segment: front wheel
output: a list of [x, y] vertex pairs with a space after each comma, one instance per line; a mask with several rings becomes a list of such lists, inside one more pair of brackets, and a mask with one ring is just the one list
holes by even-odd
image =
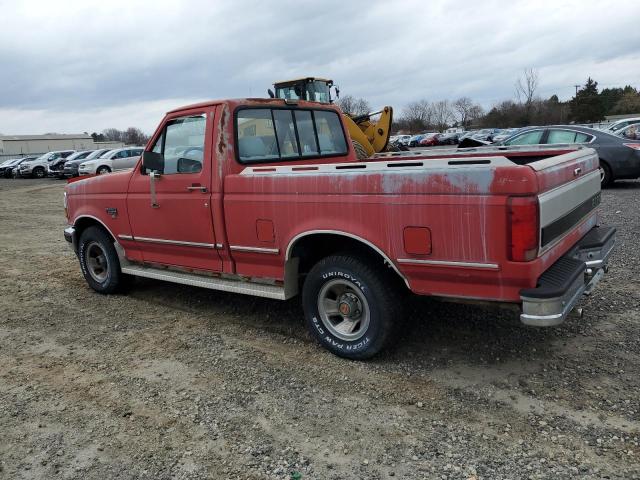
[[372, 357], [385, 347], [393, 337], [398, 323], [402, 318], [403, 299], [392, 278], [381, 268], [375, 268], [361, 257], [345, 254], [327, 257], [314, 266], [308, 275], [303, 287], [303, 305], [307, 327], [314, 338], [323, 346], [336, 355], [351, 359], [364, 359]]
[[80, 237], [78, 248], [78, 255], [83, 275], [91, 288], [100, 293], [107, 294], [116, 292], [123, 284], [123, 275], [120, 269], [120, 265], [118, 256], [112, 240], [108, 234], [101, 228], [96, 226], [92, 226], [83, 231]]
[[36, 178], [44, 178], [45, 176], [45, 172], [44, 168], [40, 167], [36, 167], [33, 171], [33, 176]]
[[111, 169], [107, 166], [102, 166], [97, 169], [97, 175], [99, 175], [106, 174], [111, 172]]

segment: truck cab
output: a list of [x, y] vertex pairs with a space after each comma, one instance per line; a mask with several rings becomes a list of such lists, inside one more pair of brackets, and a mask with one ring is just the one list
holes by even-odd
[[598, 160], [593, 150], [582, 147], [515, 147], [378, 154], [364, 161], [358, 160], [338, 108], [328, 104], [276, 99], [242, 99], [200, 103], [174, 110], [165, 115], [134, 169], [68, 183], [65, 193], [65, 209], [69, 225], [64, 234], [78, 256], [84, 278], [96, 292], [110, 294], [123, 287], [125, 276], [140, 276], [206, 288], [283, 300], [301, 294], [305, 317], [310, 333], [332, 353], [354, 359], [371, 358], [392, 340], [402, 318], [403, 296], [409, 293], [463, 301], [493, 302], [517, 307], [522, 322], [539, 327], [563, 322], [584, 293], [592, 290], [604, 274], [615, 240], [615, 229], [598, 226], [596, 209], [600, 198]]

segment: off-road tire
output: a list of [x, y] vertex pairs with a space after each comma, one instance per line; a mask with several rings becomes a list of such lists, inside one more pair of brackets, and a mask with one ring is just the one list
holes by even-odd
[[[346, 253], [326, 257], [315, 265], [308, 274], [303, 287], [302, 300], [306, 324], [312, 336], [324, 347], [338, 356], [355, 360], [363, 360], [375, 355], [388, 345], [395, 336], [403, 316], [404, 299], [402, 290], [398, 288], [392, 274], [385, 271], [383, 266], [376, 267], [369, 259]], [[340, 338], [327, 327], [327, 320], [321, 312], [320, 301], [324, 289], [329, 288], [332, 282], [347, 282], [353, 286], [353, 291], [358, 297], [362, 298], [368, 312], [367, 326], [358, 338], [351, 340]]]
[[107, 166], [101, 166], [96, 170], [96, 174], [99, 175], [110, 173], [111, 173], [111, 169]]
[[613, 179], [611, 169], [609, 165], [605, 161], [600, 160], [601, 187], [604, 188], [609, 186], [613, 183]]
[[46, 173], [43, 167], [37, 167], [33, 169], [32, 176], [35, 178], [44, 178], [46, 175]]
[[[102, 228], [97, 226], [92, 226], [84, 230], [80, 236], [78, 247], [78, 256], [83, 275], [90, 287], [99, 293], [106, 294], [114, 293], [120, 290], [126, 285], [125, 276], [121, 272], [119, 259], [112, 240], [108, 233]], [[98, 278], [103, 275], [96, 274], [96, 253], [101, 250], [103, 258], [99, 263], [104, 266], [104, 278]]]
[[364, 160], [368, 158], [369, 158], [369, 156], [366, 150], [363, 145], [356, 141], [352, 141], [353, 146], [356, 153], [357, 158], [360, 160]]

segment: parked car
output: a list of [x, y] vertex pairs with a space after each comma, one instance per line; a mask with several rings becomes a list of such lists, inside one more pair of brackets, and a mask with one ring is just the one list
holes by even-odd
[[408, 145], [410, 147], [415, 147], [419, 146], [419, 142], [424, 138], [426, 134], [422, 133], [424, 134], [419, 134], [411, 136], [409, 140]]
[[640, 123], [632, 124], [625, 127], [616, 131], [615, 135], [625, 139], [634, 140], [640, 140]]
[[613, 123], [604, 128], [603, 127], [603, 131], [614, 134], [620, 130], [630, 125], [640, 123], [640, 117], [635, 117], [633, 118], [629, 118], [620, 120]]
[[600, 130], [584, 127], [558, 125], [560, 126], [534, 127], [526, 128], [501, 143], [506, 146], [521, 145], [584, 144], [596, 150], [599, 160], [602, 186], [606, 186], [618, 179], [634, 179], [640, 177], [640, 142], [620, 137]]
[[403, 134], [404, 135], [397, 135], [397, 143], [398, 143], [405, 146], [409, 146], [409, 142], [411, 138], [411, 135], [407, 135]]
[[472, 136], [473, 139], [488, 142], [492, 142], [494, 136], [500, 132], [500, 129], [494, 128], [485, 128], [487, 129], [482, 129], [474, 133]]
[[92, 290], [106, 295], [117, 291], [129, 275], [282, 300], [296, 296], [300, 286], [306, 322], [312, 336], [332, 353], [352, 359], [369, 358], [388, 345], [400, 328], [405, 294], [432, 295], [456, 299], [506, 303], [519, 309], [522, 323], [543, 327], [560, 324], [585, 292], [590, 292], [604, 275], [615, 240], [615, 228], [597, 227], [600, 186], [596, 151], [578, 146], [488, 148], [479, 161], [476, 152], [460, 152], [456, 163], [449, 152], [412, 152], [406, 158], [358, 161], [338, 106], [301, 101], [293, 105], [277, 100], [245, 100], [206, 102], [170, 111], [159, 125], [136, 168], [65, 185], [64, 202], [68, 225], [63, 233], [79, 260], [82, 274]]
[[126, 169], [134, 167], [143, 151], [143, 147], [127, 147], [108, 151], [97, 158], [80, 163], [78, 170], [78, 175], [99, 175], [112, 172], [113, 171]]
[[460, 134], [456, 132], [452, 132], [454, 133], [444, 133], [440, 135], [439, 140], [439, 144], [442, 145], [455, 145], [459, 143], [459, 138]]
[[424, 136], [424, 137], [419, 143], [420, 146], [428, 147], [429, 146], [435, 146], [439, 145], [439, 140], [440, 134], [438, 133], [429, 133]]
[[9, 178], [13, 178], [13, 169], [19, 166], [22, 162], [27, 161], [35, 160], [38, 156], [30, 156], [26, 157], [18, 158], [13, 158], [6, 161], [0, 166], [0, 177]]
[[78, 151], [72, 154], [67, 157], [61, 157], [49, 163], [47, 168], [48, 176], [55, 177], [60, 179], [64, 178], [64, 167], [68, 161], [77, 160], [81, 160], [87, 158], [89, 154], [93, 153], [93, 150], [86, 150], [84, 151]]
[[506, 128], [508, 129], [503, 129], [499, 132], [493, 135], [492, 140], [493, 143], [497, 143], [501, 142], [514, 135], [521, 129], [517, 128]]
[[18, 171], [19, 177], [28, 177], [43, 178], [47, 176], [47, 170], [50, 163], [60, 158], [66, 158], [76, 151], [74, 150], [62, 150], [60, 151], [54, 151], [46, 153], [38, 157], [35, 160], [22, 162]]
[[69, 159], [65, 162], [63, 170], [63, 174], [65, 178], [77, 177], [79, 175], [78, 170], [80, 164], [90, 160], [93, 160], [98, 158], [112, 150], [110, 149], [99, 149], [91, 152], [85, 158], [77, 159]]

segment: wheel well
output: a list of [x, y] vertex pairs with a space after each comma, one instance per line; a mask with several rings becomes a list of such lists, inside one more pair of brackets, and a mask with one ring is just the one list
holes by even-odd
[[94, 218], [90, 217], [81, 217], [74, 222], [74, 227], [76, 231], [77, 238], [79, 239], [83, 231], [92, 226], [97, 226], [104, 230], [111, 239], [115, 241], [115, 239], [109, 230], [99, 221]]
[[[599, 163], [603, 163], [611, 170], [610, 162], [607, 160], [603, 158], [599, 157]], [[614, 173], [612, 172], [611, 172], [612, 174]]]
[[348, 252], [363, 257], [380, 266], [387, 269], [391, 273], [390, 277], [396, 279], [401, 284], [408, 286], [406, 280], [386, 257], [374, 247], [359, 239], [337, 233], [313, 233], [299, 239], [290, 247], [287, 260], [298, 259], [297, 278], [301, 282], [314, 265], [324, 258], [331, 255]]

